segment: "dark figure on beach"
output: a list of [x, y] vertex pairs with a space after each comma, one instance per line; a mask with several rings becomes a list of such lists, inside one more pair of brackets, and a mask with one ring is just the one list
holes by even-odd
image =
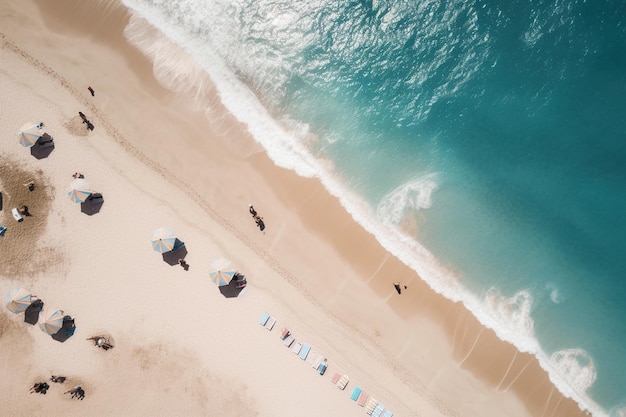
[[88, 89], [92, 96], [95, 96], [95, 92], [93, 88], [90, 86], [89, 85]]
[[45, 382], [38, 382], [33, 385], [30, 390], [30, 393], [37, 393], [44, 394], [44, 396], [49, 388], [49, 384]]
[[40, 299], [36, 299], [32, 301], [30, 306], [28, 306], [34, 310], [39, 311], [41, 311], [43, 308], [44, 302]]
[[249, 207], [249, 211], [253, 217], [254, 218], [258, 217], [257, 216], [257, 213], [252, 204], [250, 204]]
[[402, 289], [399, 282], [395, 282], [394, 285], [394, 287], [398, 293], [399, 294], [401, 294], [402, 290]]
[[66, 377], [64, 376], [58, 376], [52, 375], [50, 379], [52, 382], [57, 383], [64, 383], [66, 379]]
[[71, 398], [76, 398], [80, 400], [83, 400], [85, 396], [85, 391], [79, 386], [77, 386], [72, 389], [65, 392], [64, 394], [71, 393]]
[[67, 315], [63, 317], [62, 328], [61, 330], [67, 335], [71, 336], [74, 334], [76, 327], [74, 318], [68, 315]]
[[84, 177], [84, 175], [78, 172], [77, 172], [73, 174], [73, 178], [78, 179], [83, 179]]
[[263, 218], [259, 216], [256, 216], [255, 219], [256, 224], [262, 232], [265, 228], [265, 225], [263, 221]]
[[23, 205], [20, 210], [21, 214], [25, 216], [31, 216], [31, 215], [27, 206]]
[[85, 115], [85, 114], [80, 111], [79, 110], [79, 115], [83, 121], [83, 123], [86, 123], [88, 120]]
[[179, 261], [178, 262], [181, 266], [186, 272], [189, 268], [189, 266], [186, 261], [182, 258], [181, 258], [177, 260]]

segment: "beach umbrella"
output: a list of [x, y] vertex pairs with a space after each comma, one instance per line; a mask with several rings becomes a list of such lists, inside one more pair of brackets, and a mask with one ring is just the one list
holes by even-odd
[[25, 123], [20, 130], [17, 135], [18, 137], [19, 143], [26, 147], [32, 147], [43, 134], [39, 125], [35, 125], [34, 123]]
[[208, 274], [213, 282], [220, 287], [228, 285], [233, 278], [237, 271], [231, 261], [227, 259], [222, 257], [214, 261], [211, 266], [212, 266], [211, 272]]
[[153, 232], [152, 241], [152, 246], [154, 250], [160, 253], [164, 253], [173, 250], [176, 242], [176, 236], [171, 228], [162, 226]]
[[39, 325], [42, 330], [50, 335], [56, 334], [63, 326], [64, 312], [60, 310], [49, 309], [44, 307], [40, 315]]
[[22, 288], [15, 288], [6, 294], [6, 299], [5, 304], [8, 309], [14, 313], [19, 313], [23, 312], [30, 306], [32, 297], [32, 293]]
[[78, 178], [73, 180], [71, 184], [67, 193], [71, 200], [76, 203], [81, 203], [85, 201], [93, 193], [89, 188], [89, 182], [82, 178]]

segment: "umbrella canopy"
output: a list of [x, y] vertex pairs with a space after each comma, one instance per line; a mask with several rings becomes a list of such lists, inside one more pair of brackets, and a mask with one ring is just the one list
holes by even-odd
[[176, 243], [176, 237], [172, 229], [168, 227], [163, 226], [153, 232], [152, 241], [152, 246], [154, 250], [160, 253], [168, 252], [173, 250]]
[[73, 180], [69, 188], [68, 195], [73, 202], [77, 203], [81, 203], [85, 201], [93, 193], [89, 188], [89, 182], [84, 179], [78, 178]]
[[30, 306], [32, 297], [32, 293], [22, 288], [15, 288], [6, 294], [6, 300], [5, 304], [8, 309], [14, 313], [19, 313], [23, 312]]
[[63, 325], [64, 312], [61, 310], [48, 309], [44, 307], [40, 315], [39, 325], [42, 330], [50, 335], [56, 334], [62, 327]]
[[20, 130], [17, 135], [18, 137], [19, 143], [26, 147], [32, 147], [37, 141], [41, 136], [43, 134], [39, 125], [35, 125], [34, 123], [25, 123]]
[[225, 258], [220, 258], [212, 263], [212, 269], [209, 275], [211, 279], [216, 285], [221, 286], [219, 287], [228, 285], [234, 276], [237, 271], [231, 261]]

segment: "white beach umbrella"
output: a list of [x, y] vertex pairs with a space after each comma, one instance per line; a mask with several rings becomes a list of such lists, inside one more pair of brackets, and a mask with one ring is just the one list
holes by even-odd
[[75, 178], [70, 185], [69, 189], [67, 193], [71, 200], [76, 203], [81, 203], [85, 201], [93, 193], [89, 188], [89, 183], [87, 180], [80, 178]]
[[210, 278], [216, 285], [221, 286], [229, 285], [230, 282], [234, 277], [237, 271], [231, 261], [227, 259], [222, 257], [214, 261], [211, 266], [212, 268], [209, 274]]
[[5, 304], [8, 309], [14, 313], [19, 313], [23, 312], [30, 306], [32, 299], [32, 293], [22, 288], [15, 288], [6, 294], [6, 299]]
[[153, 231], [152, 242], [152, 246], [154, 250], [160, 253], [165, 253], [173, 250], [176, 243], [176, 237], [172, 229], [168, 227], [163, 226]]
[[43, 133], [39, 125], [34, 124], [29, 122], [23, 125], [17, 135], [19, 143], [26, 147], [32, 147], [42, 135]]
[[63, 325], [64, 312], [61, 310], [48, 309], [44, 307], [44, 308], [40, 314], [39, 325], [42, 330], [50, 335], [56, 334], [62, 327]]

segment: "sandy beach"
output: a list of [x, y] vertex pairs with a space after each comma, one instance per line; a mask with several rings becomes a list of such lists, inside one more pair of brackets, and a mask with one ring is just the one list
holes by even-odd
[[[210, 117], [191, 107], [190, 100], [162, 87], [153, 76], [151, 62], [126, 42], [122, 33], [130, 14], [120, 5], [105, 2], [6, 0], [0, 6], [0, 118], [0, 190], [3, 196], [0, 224], [8, 228], [0, 243], [0, 289], [3, 294], [16, 287], [25, 287], [50, 306], [76, 318], [76, 333], [62, 344], [3, 307], [0, 316], [0, 399], [6, 416], [142, 416], [272, 416], [367, 415], [349, 396], [358, 385], [397, 416], [502, 416], [571, 417], [587, 415], [575, 402], [559, 393], [534, 358], [499, 340], [493, 331], [482, 326], [464, 307], [439, 296], [349, 217], [337, 200], [316, 181], [275, 166], [242, 126], [225, 111], [209, 85], [205, 88], [212, 96]], [[230, 258], [249, 283], [238, 298], [224, 298], [208, 277], [212, 261], [222, 256]], [[150, 244], [153, 230], [168, 225], [185, 244], [189, 270], [166, 263]], [[27, 122], [45, 122], [44, 130], [54, 138], [54, 150], [39, 160], [17, 142], [16, 133]], [[74, 172], [80, 172], [105, 200], [99, 212], [88, 216], [66, 194]], [[287, 327], [298, 341], [310, 345], [313, 351], [305, 361], [282, 345], [280, 329]], [[28, 393], [33, 384], [59, 374], [69, 378], [64, 384], [52, 384], [46, 395]], [[115, 348], [104, 352], [85, 339], [98, 334], [110, 335]], [[309, 363], [319, 353], [328, 359], [328, 371], [321, 377]], [[261, 234], [247, 210], [251, 202], [268, 226]], [[18, 223], [11, 217], [10, 209], [27, 204], [31, 215]], [[84, 401], [73, 400], [64, 392], [79, 384], [86, 390]], [[265, 311], [277, 320], [271, 332], [257, 322]], [[330, 382], [335, 372], [350, 378], [344, 391]], [[80, 121], [79, 110], [96, 126], [92, 132]], [[409, 286], [399, 296], [392, 285], [397, 281]], [[32, 180], [33, 192], [23, 186]]]

